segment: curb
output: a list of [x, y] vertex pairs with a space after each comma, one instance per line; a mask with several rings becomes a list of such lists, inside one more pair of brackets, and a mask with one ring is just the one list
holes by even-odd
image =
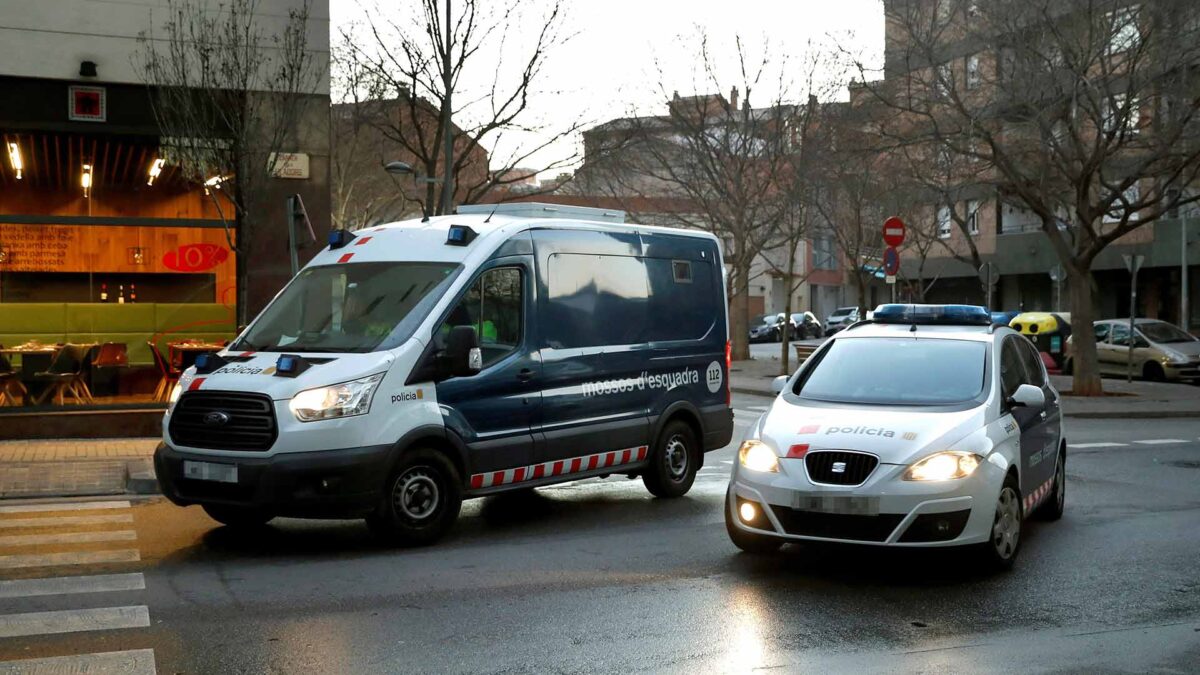
[[126, 464], [126, 474], [125, 487], [127, 493], [142, 495], [153, 495], [160, 494], [152, 460], [148, 459], [129, 460]]

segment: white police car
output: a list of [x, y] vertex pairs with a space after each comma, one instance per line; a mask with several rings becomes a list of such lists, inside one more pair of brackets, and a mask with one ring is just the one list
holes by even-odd
[[905, 547], [975, 546], [988, 562], [1002, 568], [1012, 566], [1020, 546], [1023, 521], [1034, 514], [1057, 520], [1064, 509], [1066, 444], [1063, 436], [1059, 398], [1031, 341], [1009, 328], [992, 328], [988, 313], [980, 306], [881, 305], [871, 320], [857, 323], [823, 345], [793, 376], [777, 378], [778, 399], [750, 430], [740, 448], [727, 495], [726, 524], [731, 540], [744, 551], [768, 552], [789, 541], [812, 540]]

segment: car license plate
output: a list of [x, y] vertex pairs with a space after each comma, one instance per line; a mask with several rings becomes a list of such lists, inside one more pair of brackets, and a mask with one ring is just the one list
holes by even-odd
[[879, 515], [879, 497], [819, 496], [804, 494], [797, 494], [794, 499], [793, 507], [799, 510], [838, 514], [857, 515]]
[[190, 479], [211, 481], [227, 483], [238, 483], [237, 465], [190, 461], [185, 460], [183, 464], [184, 476]]

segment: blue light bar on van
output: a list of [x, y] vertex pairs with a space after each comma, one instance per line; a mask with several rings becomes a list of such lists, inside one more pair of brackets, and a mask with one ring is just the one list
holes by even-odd
[[281, 377], [295, 377], [307, 370], [310, 366], [309, 362], [299, 355], [287, 354], [283, 354], [277, 358], [275, 375]]
[[987, 326], [991, 324], [991, 316], [984, 307], [969, 305], [930, 305], [908, 304], [884, 304], [878, 306], [873, 314], [873, 322], [881, 324], [957, 325], [970, 325]]
[[451, 225], [448, 234], [446, 242], [447, 245], [462, 246], [468, 245], [478, 234], [469, 227], [464, 225]]
[[339, 249], [347, 245], [351, 241], [355, 239], [355, 235], [350, 231], [343, 229], [334, 229], [329, 232], [328, 243], [331, 250]]
[[222, 367], [228, 363], [216, 353], [202, 353], [196, 357], [194, 364], [196, 368], [197, 374], [209, 374]]

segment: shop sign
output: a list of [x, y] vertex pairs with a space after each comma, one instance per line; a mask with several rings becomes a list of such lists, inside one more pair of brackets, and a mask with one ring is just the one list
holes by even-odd
[[107, 117], [106, 91], [105, 87], [83, 86], [69, 86], [69, 121], [106, 122]]
[[310, 156], [306, 153], [272, 153], [269, 159], [269, 165], [271, 169], [271, 175], [276, 178], [291, 179], [308, 179], [310, 175]]
[[214, 244], [201, 243], [180, 246], [173, 250], [168, 251], [163, 257], [163, 265], [169, 269], [181, 272], [195, 272], [209, 270], [219, 265], [227, 260], [229, 256], [228, 250]]

